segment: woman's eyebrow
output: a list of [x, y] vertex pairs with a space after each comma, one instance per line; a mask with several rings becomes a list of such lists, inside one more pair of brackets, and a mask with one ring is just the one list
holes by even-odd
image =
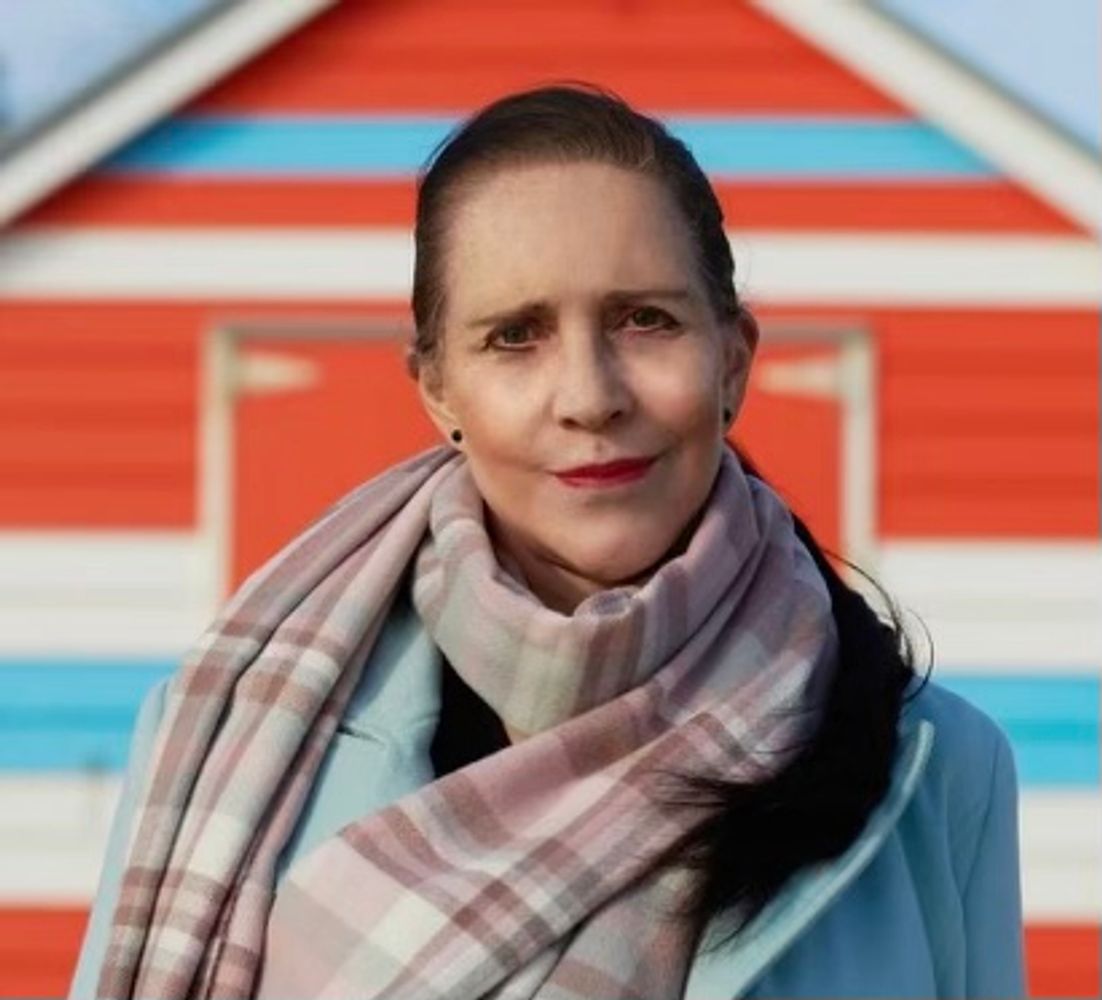
[[552, 311], [551, 305], [545, 300], [539, 300], [519, 304], [503, 310], [474, 319], [465, 324], [470, 330], [495, 325], [504, 321], [516, 318], [521, 315], [532, 315], [547, 314]]
[[[601, 296], [602, 303], [615, 304], [643, 299], [661, 299], [683, 301], [690, 299], [692, 294], [688, 288], [640, 288], [636, 289], [616, 289], [608, 291]], [[554, 311], [552, 305], [546, 300], [536, 300], [522, 303], [510, 308], [476, 318], [465, 324], [468, 329], [477, 329], [494, 325], [524, 315], [549, 315]]]
[[604, 300], [610, 302], [616, 302], [643, 299], [669, 299], [681, 301], [691, 298], [691, 291], [686, 288], [641, 288], [639, 289], [619, 289], [610, 291], [603, 296]]

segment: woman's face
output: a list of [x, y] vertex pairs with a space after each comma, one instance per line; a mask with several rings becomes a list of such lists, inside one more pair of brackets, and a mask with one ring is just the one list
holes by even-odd
[[445, 255], [445, 305], [436, 364], [421, 374], [422, 395], [444, 436], [458, 427], [474, 479], [488, 508], [488, 523], [496, 542], [517, 560], [531, 588], [550, 606], [568, 612], [593, 591], [643, 579], [674, 545], [707, 498], [721, 459], [724, 406], [738, 412], [756, 339], [752, 323], [739, 330], [717, 319], [698, 272], [687, 227], [673, 202], [656, 180], [597, 162], [505, 167], [471, 184], [452, 208]]

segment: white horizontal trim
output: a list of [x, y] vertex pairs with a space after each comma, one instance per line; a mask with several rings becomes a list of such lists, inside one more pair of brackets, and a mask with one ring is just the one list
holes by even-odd
[[732, 236], [738, 286], [752, 302], [811, 302], [819, 304], [1010, 306], [1096, 307], [1102, 300], [1102, 249], [1091, 239], [1070, 237], [883, 234], [789, 234], [742, 232]]
[[178, 657], [208, 625], [219, 602], [211, 584], [211, 558], [200, 537], [192, 532], [0, 532], [0, 657], [32, 656], [37, 657], [64, 656]]
[[413, 251], [410, 230], [332, 231], [299, 229], [266, 231], [243, 229], [170, 231], [114, 229], [76, 231], [44, 228], [13, 233], [0, 243], [0, 299], [28, 297], [118, 299], [254, 297], [276, 300], [331, 298], [406, 297], [411, 286]]
[[[0, 299], [167, 299], [258, 298], [274, 301], [310, 299], [353, 300], [409, 297], [413, 264], [412, 233], [406, 229], [211, 229], [155, 230], [111, 228], [73, 230], [60, 227], [38, 227], [11, 233], [0, 242]], [[1086, 237], [793, 233], [743, 231], [732, 236], [739, 283], [751, 301], [804, 303], [1096, 307], [1102, 302], [1102, 249]]]
[[30, 775], [0, 777], [0, 800], [5, 804], [0, 813], [0, 905], [85, 904], [94, 896], [122, 783], [120, 776]]
[[[122, 779], [115, 777], [11, 776], [0, 778], [0, 877], [0, 905], [86, 903], [95, 891]], [[1022, 794], [1020, 824], [1024, 906], [1027, 918], [1037, 920], [1097, 921], [1102, 915], [1102, 798], [1096, 793], [1078, 794], [1030, 792]]]
[[[208, 625], [222, 597], [215, 589], [210, 546], [198, 532], [0, 532], [0, 656], [122, 656], [179, 657]], [[931, 540], [881, 543], [876, 564], [868, 567], [907, 611], [919, 616], [933, 637], [938, 668], [950, 671], [1036, 672], [1040, 669], [1097, 674], [1102, 668], [1102, 543], [987, 543]], [[921, 650], [925, 646], [920, 628], [911, 620]]]
[[873, 5], [845, 0], [753, 0], [756, 6], [918, 113], [955, 137], [1061, 211], [1093, 230], [1102, 229], [1102, 166], [1095, 155], [1060, 134], [992, 84], [975, 75]]
[[1043, 921], [1078, 920], [1096, 922], [1102, 917], [1102, 796], [1098, 792], [1062, 793], [1032, 791], [1022, 795], [1020, 815], [1020, 841], [1024, 908], [1028, 918]]
[[0, 165], [0, 226], [96, 162], [113, 149], [332, 4], [336, 0], [240, 0], [187, 33], [163, 53], [132, 71], [126, 78], [26, 144]]
[[176, 660], [194, 643], [210, 623], [213, 616], [208, 608], [196, 603], [173, 607], [154, 608], [144, 607], [137, 601], [106, 606], [91, 600], [86, 604], [51, 607], [0, 607], [0, 658], [58, 658], [69, 657]]
[[[953, 670], [1008, 672], [1018, 670], [1034, 673], [1040, 669], [1097, 674], [1102, 668], [1102, 543], [988, 543], [917, 541], [883, 543], [878, 551], [876, 576], [903, 608], [918, 615], [932, 635], [937, 665]], [[926, 644], [918, 628], [914, 630], [921, 650]]]

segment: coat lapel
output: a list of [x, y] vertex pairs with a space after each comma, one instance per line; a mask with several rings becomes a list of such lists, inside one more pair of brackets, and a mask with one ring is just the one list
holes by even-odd
[[[934, 737], [934, 725], [927, 720], [920, 720], [914, 725], [901, 729], [900, 746], [887, 795], [872, 813], [863, 831], [844, 853], [835, 859], [812, 866], [798, 873], [739, 935], [733, 949], [723, 951], [725, 992], [729, 988], [731, 997], [739, 997], [779, 957], [867, 866], [897, 822], [915, 790], [928, 760]], [[692, 997], [691, 983], [685, 994]]]

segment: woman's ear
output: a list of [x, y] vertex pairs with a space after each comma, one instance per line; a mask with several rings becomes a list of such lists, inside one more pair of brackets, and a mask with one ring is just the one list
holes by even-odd
[[419, 394], [426, 412], [445, 440], [451, 441], [452, 432], [458, 427], [458, 422], [448, 403], [444, 386], [443, 376], [435, 359], [430, 359], [419, 362], [417, 369], [417, 380]]
[[737, 417], [746, 393], [752, 362], [760, 339], [760, 329], [754, 316], [747, 308], [741, 307], [738, 315], [728, 328], [728, 333], [724, 340], [725, 353], [724, 360], [724, 394], [733, 415]]

